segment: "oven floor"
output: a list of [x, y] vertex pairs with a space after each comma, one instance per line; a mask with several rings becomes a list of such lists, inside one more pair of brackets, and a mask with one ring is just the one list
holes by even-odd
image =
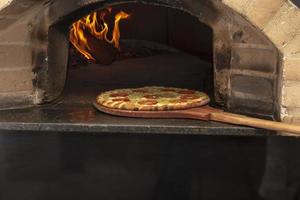
[[264, 130], [230, 125], [219, 123], [194, 120], [176, 119], [140, 119], [112, 116], [97, 111], [93, 108], [92, 103], [98, 93], [102, 91], [116, 88], [133, 87], [137, 87], [147, 85], [154, 85], [177, 86], [202, 90], [206, 91], [210, 87], [206, 80], [211, 69], [210, 64], [190, 55], [181, 53], [179, 54], [168, 54], [136, 59], [130, 59], [116, 62], [109, 66], [88, 65], [70, 69], [68, 73], [68, 78], [63, 95], [55, 102], [50, 104], [37, 107], [13, 110], [0, 111], [0, 130], [52, 131], [74, 132], [97, 133], [132, 133], [155, 134], [188, 134], [211, 135], [264, 135], [268, 133]]

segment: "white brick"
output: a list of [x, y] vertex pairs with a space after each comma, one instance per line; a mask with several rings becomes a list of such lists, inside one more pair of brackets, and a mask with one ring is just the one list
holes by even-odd
[[300, 57], [295, 59], [293, 58], [285, 58], [282, 64], [283, 70], [283, 79], [286, 81], [299, 81], [300, 83]]
[[283, 4], [285, 0], [254, 0], [252, 4], [251, 2], [251, 6], [248, 7], [246, 12], [246, 16], [253, 24], [262, 29], [274, 16], [276, 14]]
[[300, 107], [300, 82], [298, 81], [286, 81], [282, 84], [284, 85], [282, 91], [282, 106], [286, 107], [287, 108], [296, 107]]
[[237, 12], [243, 15], [245, 15], [246, 11], [251, 4], [253, 0], [223, 0], [223, 3], [228, 6], [235, 10]]
[[287, 0], [270, 21], [265, 27], [263, 30], [265, 33], [277, 47], [281, 50], [283, 50], [284, 46], [294, 39], [297, 34], [299, 33], [300, 27], [300, 13], [298, 8], [297, 8], [288, 1]]
[[34, 77], [34, 75], [30, 69], [22, 68], [18, 69], [10, 70], [1, 70], [0, 68], [0, 93], [12, 92], [27, 91], [33, 90], [33, 85], [32, 81]]

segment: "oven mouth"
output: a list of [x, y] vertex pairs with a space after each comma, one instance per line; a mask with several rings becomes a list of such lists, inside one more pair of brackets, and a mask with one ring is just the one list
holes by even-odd
[[[86, 104], [90, 104], [95, 101], [97, 95], [102, 92], [114, 89], [127, 88], [135, 88], [149, 86], [159, 86], [183, 88], [198, 90], [209, 94], [214, 105], [214, 97], [213, 52], [213, 32], [210, 27], [202, 23], [195, 17], [186, 12], [166, 7], [140, 4], [123, 4], [94, 11], [82, 18], [74, 22], [71, 27], [69, 34], [70, 45], [69, 50], [69, 57], [67, 77], [63, 94], [61, 99], [73, 99], [72, 102], [81, 102]], [[124, 19], [119, 21], [116, 28], [116, 20], [114, 21], [120, 13], [124, 15]], [[115, 40], [115, 34], [120, 37]], [[114, 30], [118, 30], [117, 35]]]
[[[60, 21], [50, 27], [49, 32], [49, 65], [48, 80], [50, 84], [43, 86], [43, 77], [39, 77], [36, 86], [46, 91], [42, 103], [52, 101], [60, 96], [64, 87], [64, 93], [70, 94], [73, 89], [69, 91], [72, 82], [76, 83], [71, 74], [83, 79], [84, 72], [90, 73], [91, 77], [101, 73], [106, 75], [100, 79], [94, 78], [89, 78], [76, 81], [84, 83], [75, 87], [82, 87], [89, 84], [94, 85], [82, 91], [91, 90], [90, 96], [97, 96], [100, 92], [117, 88], [151, 86], [155, 85], [187, 88], [207, 92], [212, 99], [212, 104], [223, 108], [229, 111], [264, 118], [276, 118], [278, 106], [277, 91], [278, 73], [278, 51], [270, 41], [259, 31], [240, 16], [217, 4], [209, 3], [200, 8], [202, 15], [197, 15], [193, 10], [182, 7], [170, 6], [162, 4], [120, 2], [109, 4], [92, 4], [67, 15]], [[100, 17], [103, 10], [112, 10], [111, 15], [105, 18], [108, 28], [107, 40], [100, 40], [89, 31], [88, 36], [95, 42], [91, 42], [90, 53], [97, 56], [96, 61], [90, 62], [78, 55], [78, 48], [71, 42], [69, 37], [76, 22], [86, 20], [88, 15], [92, 16], [97, 12]], [[119, 22], [120, 40], [120, 49], [114, 47], [115, 43], [110, 41], [113, 37], [112, 30], [114, 30], [114, 17], [121, 12], [125, 12], [129, 17]], [[130, 76], [130, 64], [133, 68], [131, 79]], [[58, 74], [56, 81], [51, 79]], [[87, 72], [93, 68], [95, 73]], [[127, 75], [120, 75], [121, 70]], [[106, 54], [99, 54], [102, 50]], [[104, 30], [97, 28], [98, 32]], [[62, 75], [62, 71], [68, 75]], [[100, 89], [94, 86], [99, 85]], [[62, 48], [56, 48], [62, 45]]]

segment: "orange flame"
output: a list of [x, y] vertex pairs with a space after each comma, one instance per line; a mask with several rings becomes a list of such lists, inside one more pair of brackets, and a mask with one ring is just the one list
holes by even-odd
[[87, 38], [85, 32], [88, 31], [92, 35], [98, 39], [107, 41], [107, 42], [112, 44], [118, 49], [120, 48], [119, 44], [120, 34], [119, 24], [122, 19], [129, 19], [130, 15], [122, 11], [121, 11], [115, 15], [114, 28], [112, 34], [112, 39], [108, 39], [107, 35], [109, 31], [108, 25], [105, 21], [105, 16], [111, 12], [110, 8], [100, 12], [94, 12], [72, 24], [72, 27], [70, 31], [70, 38], [69, 36], [70, 41], [73, 45], [83, 56], [89, 60], [95, 61], [89, 50], [91, 50], [88, 44]]

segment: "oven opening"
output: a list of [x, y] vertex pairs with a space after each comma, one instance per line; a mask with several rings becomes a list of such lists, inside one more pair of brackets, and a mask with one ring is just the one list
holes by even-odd
[[213, 102], [214, 91], [213, 58], [213, 32], [210, 27], [200, 22], [198, 18], [184, 11], [167, 7], [133, 3], [128, 3], [107, 7], [100, 10], [93, 11], [81, 18], [73, 21], [69, 33], [69, 49], [67, 78], [63, 95], [64, 100], [86, 104], [90, 105], [99, 93], [104, 91], [121, 88], [132, 88], [148, 86], [160, 86], [175, 87], [191, 89], [202, 91], [206, 93], [211, 97]]

